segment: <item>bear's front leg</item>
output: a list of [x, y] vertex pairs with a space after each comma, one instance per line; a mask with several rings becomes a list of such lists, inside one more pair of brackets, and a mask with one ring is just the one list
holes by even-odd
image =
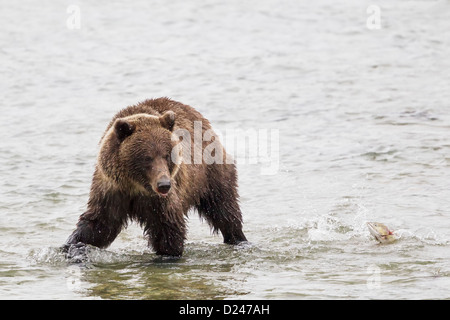
[[159, 226], [157, 230], [153, 230], [153, 232], [148, 232], [148, 238], [149, 244], [155, 251], [157, 255], [178, 256], [182, 256], [184, 247], [185, 235], [184, 230], [177, 230], [178, 225], [171, 225], [166, 223]]
[[92, 245], [101, 248], [105, 248], [110, 245], [121, 231], [127, 220], [126, 212], [130, 205], [129, 201], [116, 191], [107, 192], [99, 191], [107, 188], [101, 184], [96, 183], [96, 173], [94, 173], [94, 181], [91, 188], [91, 192], [87, 209], [79, 218], [76, 228], [66, 241], [64, 248], [67, 252], [67, 248], [72, 245], [85, 244]]
[[[83, 260], [86, 254], [86, 245], [92, 245], [100, 248], [104, 248], [110, 245], [120, 232], [123, 225], [123, 221], [116, 219], [111, 219], [110, 210], [106, 210], [106, 207], [102, 206], [92, 206], [98, 210], [96, 210], [91, 208], [81, 215], [76, 228], [66, 241], [62, 248], [63, 252], [65, 252], [70, 260], [75, 258]], [[98, 209], [103, 207], [103, 210]]]
[[101, 248], [104, 248], [110, 245], [116, 237], [121, 231], [121, 225], [117, 225], [106, 223], [100, 219], [92, 219], [86, 218], [86, 214], [81, 216], [76, 228], [66, 241], [65, 246], [75, 245], [79, 243], [88, 244]]
[[180, 256], [183, 254], [184, 244], [186, 237], [186, 225], [185, 216], [182, 210], [178, 205], [177, 197], [176, 195], [172, 195], [170, 200], [166, 199], [161, 199], [161, 202], [155, 205], [151, 213], [148, 213], [140, 217], [140, 223], [145, 226], [144, 232], [148, 238], [149, 246], [153, 248], [157, 255]]

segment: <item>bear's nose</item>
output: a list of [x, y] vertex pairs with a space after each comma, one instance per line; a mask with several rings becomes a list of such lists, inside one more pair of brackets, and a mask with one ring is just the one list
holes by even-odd
[[169, 191], [171, 187], [171, 182], [169, 178], [165, 177], [162, 177], [157, 183], [157, 191], [162, 194], [167, 194]]

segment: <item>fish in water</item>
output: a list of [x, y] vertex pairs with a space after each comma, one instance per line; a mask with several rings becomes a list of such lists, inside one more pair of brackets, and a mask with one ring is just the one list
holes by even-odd
[[391, 243], [397, 240], [398, 238], [388, 227], [381, 223], [375, 222], [367, 222], [367, 225], [370, 232], [380, 243]]

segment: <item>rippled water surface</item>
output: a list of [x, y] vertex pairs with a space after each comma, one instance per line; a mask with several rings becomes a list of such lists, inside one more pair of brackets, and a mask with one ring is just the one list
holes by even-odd
[[[70, 1], [6, 1], [0, 12], [0, 65], [1, 113], [0, 138], [0, 299], [29, 299], [439, 299], [450, 298], [450, 189], [450, 37], [450, 1], [247, 1], [206, 2], [190, 1], [136, 1], [79, 1], [80, 28], [71, 29], [65, 24], [71, 16]], [[233, 247], [224, 244], [195, 213], [190, 215], [188, 239], [183, 258], [176, 260], [158, 258], [147, 246], [140, 227], [131, 224], [107, 250], [89, 248], [85, 264], [70, 263], [59, 251], [86, 205], [100, 137], [110, 119], [119, 109], [145, 99], [164, 95], [197, 108], [219, 130], [234, 128], [279, 130], [279, 166], [274, 175], [260, 174], [266, 163], [251, 164], [244, 161], [238, 164], [241, 202], [245, 222], [244, 230], [251, 243]], [[381, 221], [397, 231], [401, 238], [393, 244], [379, 245], [369, 234], [366, 221]], [[366, 23], [372, 14], [366, 10], [373, 3], [380, 9], [381, 29], [369, 29]]]

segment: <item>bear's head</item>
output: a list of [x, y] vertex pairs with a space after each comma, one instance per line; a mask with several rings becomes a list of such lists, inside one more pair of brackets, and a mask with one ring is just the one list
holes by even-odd
[[175, 142], [171, 138], [175, 122], [175, 112], [168, 111], [160, 116], [145, 114], [136, 114], [129, 116], [115, 119], [103, 138], [101, 144], [98, 162], [103, 174], [114, 181], [116, 185], [123, 189], [130, 189], [145, 192], [155, 193], [163, 197], [167, 196], [172, 186], [172, 179], [177, 169], [176, 161], [172, 158], [172, 151]]

